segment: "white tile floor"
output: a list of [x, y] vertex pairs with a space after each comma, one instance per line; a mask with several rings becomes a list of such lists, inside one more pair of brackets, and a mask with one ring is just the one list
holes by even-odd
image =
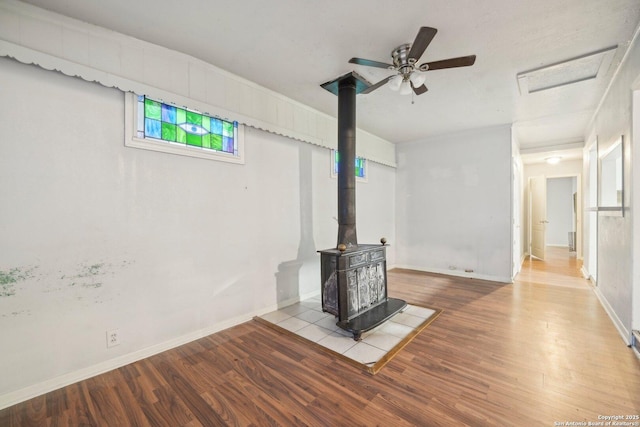
[[402, 311], [383, 324], [372, 330], [362, 334], [362, 339], [356, 343], [351, 334], [339, 328], [336, 324], [337, 319], [334, 315], [322, 312], [320, 295], [264, 315], [259, 317], [265, 320], [300, 336], [334, 351], [361, 364], [372, 366], [419, 325], [436, 313], [433, 309], [409, 305]]

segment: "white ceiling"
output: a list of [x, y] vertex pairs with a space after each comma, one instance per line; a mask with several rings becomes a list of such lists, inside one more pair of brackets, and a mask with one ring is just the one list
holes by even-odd
[[[321, 88], [320, 84], [353, 70], [374, 83], [391, 74], [387, 70], [348, 64], [353, 56], [390, 63], [390, 52], [400, 44], [412, 42], [420, 26], [437, 27], [438, 32], [419, 63], [476, 54], [475, 66], [428, 72], [426, 84], [430, 91], [413, 99], [383, 87], [367, 95], [357, 95], [357, 126], [394, 143], [418, 140], [431, 136], [482, 127], [514, 123], [516, 134], [523, 148], [582, 142], [585, 130], [640, 21], [640, 0], [449, 0], [404, 0], [400, 1], [366, 0], [192, 0], [188, 1], [146, 0], [23, 0], [37, 6], [189, 54], [331, 115], [337, 114], [337, 97]], [[609, 65], [596, 78], [537, 92], [521, 95], [516, 75], [618, 45]]]

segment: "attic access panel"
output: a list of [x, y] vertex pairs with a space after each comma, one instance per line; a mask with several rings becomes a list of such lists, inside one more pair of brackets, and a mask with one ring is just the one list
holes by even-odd
[[520, 73], [516, 76], [521, 95], [529, 94], [559, 87], [593, 79], [607, 72], [617, 49], [617, 45], [614, 46], [542, 67]]

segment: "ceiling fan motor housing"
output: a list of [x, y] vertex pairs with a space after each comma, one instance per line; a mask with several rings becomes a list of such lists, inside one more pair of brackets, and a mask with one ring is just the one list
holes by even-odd
[[391, 53], [392, 59], [395, 67], [401, 75], [402, 74], [405, 79], [414, 71], [414, 65], [416, 61], [414, 58], [408, 58], [408, 56], [411, 46], [410, 44], [404, 44], [394, 49]]

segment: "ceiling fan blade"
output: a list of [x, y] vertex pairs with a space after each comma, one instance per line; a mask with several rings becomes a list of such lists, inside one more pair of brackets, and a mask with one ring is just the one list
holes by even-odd
[[359, 93], [363, 94], [367, 94], [373, 91], [386, 84], [394, 75], [392, 75], [372, 85], [366, 89]]
[[413, 59], [417, 62], [433, 39], [437, 32], [437, 29], [429, 27], [421, 27], [412, 45], [408, 55], [408, 59]]
[[423, 83], [421, 86], [415, 87], [413, 83], [411, 81], [411, 86], [413, 90], [416, 95], [420, 95], [428, 91], [428, 89]]
[[353, 57], [355, 58], [351, 58], [348, 62], [350, 63], [367, 66], [388, 69], [393, 69], [394, 67], [393, 65], [376, 61]]
[[451, 68], [470, 66], [475, 63], [476, 55], [472, 55], [468, 56], [460, 57], [437, 61], [422, 64], [418, 67], [422, 71], [426, 71], [442, 69]]

